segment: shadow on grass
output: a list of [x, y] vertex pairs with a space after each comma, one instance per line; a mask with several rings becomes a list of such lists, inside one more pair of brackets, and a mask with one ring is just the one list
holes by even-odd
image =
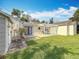
[[32, 40], [28, 41], [26, 41], [26, 43], [28, 46], [32, 45], [36, 45], [38, 43], [36, 41]]
[[79, 53], [75, 53], [70, 51], [67, 49], [63, 47], [58, 47], [56, 46], [52, 47], [47, 43], [42, 43], [44, 44], [35, 45], [37, 46], [30, 47], [24, 50], [19, 53], [20, 52], [17, 52], [8, 56], [9, 57], [11, 57], [7, 59], [64, 59], [64, 55], [66, 54], [79, 55]]
[[64, 55], [66, 54], [79, 55], [79, 53], [76, 53], [72, 52], [67, 49], [63, 47], [60, 47], [54, 46], [53, 50], [50, 52], [48, 50], [47, 54], [44, 59], [64, 59]]
[[[41, 44], [43, 45], [38, 45], [34, 47], [29, 48], [28, 50], [24, 50], [21, 56], [23, 56], [20, 58], [25, 59], [32, 59], [35, 55], [35, 53], [40, 51], [40, 50], [44, 51], [50, 46], [47, 44]], [[39, 59], [41, 58], [36, 57], [36, 59], [38, 58]], [[41, 57], [40, 54], [39, 56]]]
[[19, 51], [17, 51], [14, 53], [6, 55], [6, 58], [4, 59], [18, 59]]

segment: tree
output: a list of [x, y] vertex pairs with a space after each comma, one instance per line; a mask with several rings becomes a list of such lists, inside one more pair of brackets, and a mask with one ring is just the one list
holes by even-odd
[[79, 17], [79, 9], [77, 9], [73, 16], [75, 17]]
[[34, 19], [36, 18], [32, 19], [32, 22], [40, 23], [40, 20], [38, 19]]
[[42, 20], [41, 23], [46, 23], [45, 20]]
[[39, 19], [35, 19], [36, 24], [37, 23], [40, 23]]
[[79, 20], [79, 9], [77, 9], [73, 16], [74, 17], [72, 17], [68, 19], [74, 21], [78, 22]]
[[21, 11], [18, 9], [16, 9], [14, 8], [11, 13], [13, 15], [15, 15], [19, 17], [22, 15], [20, 14], [24, 12], [22, 11]]
[[27, 22], [31, 21], [31, 17], [32, 16], [23, 14], [21, 18], [21, 20]]
[[39, 23], [41, 22], [37, 19], [36, 22]]
[[21, 18], [22, 22], [23, 21], [29, 22], [28, 21], [27, 17], [24, 13]]
[[32, 21], [32, 22], [36, 22], [36, 21], [35, 17]]
[[53, 17], [52, 17], [49, 22], [51, 24], [53, 24]]
[[21, 36], [26, 32], [25, 28], [19, 28], [19, 33]]

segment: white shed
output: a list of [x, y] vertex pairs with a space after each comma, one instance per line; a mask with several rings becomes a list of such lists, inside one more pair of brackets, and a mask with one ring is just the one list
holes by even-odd
[[10, 15], [9, 15], [2, 11], [0, 11], [0, 53], [1, 55], [6, 53], [8, 50], [11, 40], [11, 33], [12, 31], [11, 30], [12, 22], [10, 18]]

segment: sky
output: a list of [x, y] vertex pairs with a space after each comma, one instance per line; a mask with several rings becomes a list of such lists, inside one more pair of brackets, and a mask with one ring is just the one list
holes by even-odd
[[72, 17], [74, 13], [79, 7], [79, 0], [0, 0], [0, 9], [4, 10], [5, 12], [9, 12], [10, 13], [11, 12], [13, 8], [19, 9], [25, 11], [24, 13], [27, 14], [31, 15], [33, 18], [36, 18], [40, 20], [46, 20], [46, 21], [53, 17], [54, 20], [57, 21], [63, 21], [67, 20], [71, 17]]

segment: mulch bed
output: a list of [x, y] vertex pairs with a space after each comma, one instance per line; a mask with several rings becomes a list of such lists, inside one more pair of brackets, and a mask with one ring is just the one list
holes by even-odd
[[0, 55], [0, 59], [6, 59], [5, 55]]

